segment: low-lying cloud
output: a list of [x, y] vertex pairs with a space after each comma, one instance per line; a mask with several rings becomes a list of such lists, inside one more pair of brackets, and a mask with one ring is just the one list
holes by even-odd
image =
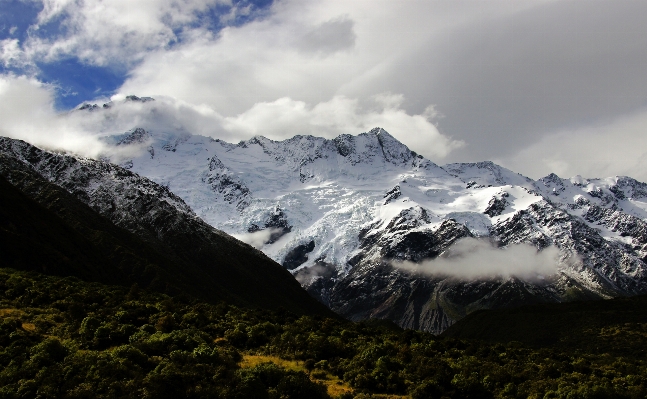
[[248, 244], [258, 249], [262, 248], [270, 239], [273, 234], [281, 233], [282, 229], [278, 228], [266, 228], [268, 229], [260, 230], [255, 232], [242, 234], [232, 234], [232, 236], [239, 240]]
[[558, 273], [560, 257], [559, 250], [552, 246], [539, 251], [534, 246], [527, 244], [521, 244], [511, 245], [505, 248], [496, 248], [486, 240], [470, 238], [464, 238], [456, 243], [440, 257], [419, 263], [405, 262], [395, 262], [394, 266], [407, 272], [437, 277], [446, 277], [469, 281], [478, 280], [504, 279], [515, 277], [527, 281], [540, 281]]
[[287, 139], [297, 134], [321, 136], [329, 138], [333, 138], [341, 134], [356, 134], [368, 131], [374, 127], [382, 127], [395, 137], [413, 150], [435, 160], [442, 159], [455, 149], [463, 146], [464, 142], [452, 139], [440, 133], [432, 121], [437, 115], [432, 105], [421, 114], [410, 115], [402, 107], [404, 96], [396, 94], [384, 93], [373, 97], [370, 105], [362, 107], [357, 99], [340, 96], [334, 96], [331, 100], [312, 105], [286, 97], [275, 101], [258, 103], [248, 110], [234, 117], [224, 118], [222, 127], [228, 132], [243, 137], [250, 137], [258, 134], [275, 139]]
[[315, 278], [319, 277], [328, 278], [333, 276], [337, 272], [333, 266], [324, 264], [315, 264], [312, 266], [303, 268], [298, 271], [294, 276], [299, 283], [303, 285], [311, 283]]

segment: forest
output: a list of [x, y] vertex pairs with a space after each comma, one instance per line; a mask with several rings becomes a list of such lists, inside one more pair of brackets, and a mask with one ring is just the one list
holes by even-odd
[[[86, 282], [74, 277], [56, 277], [4, 268], [0, 273], [0, 398], [330, 398], [377, 398], [400, 397], [423, 398], [643, 398], [647, 396], [647, 366], [642, 348], [647, 337], [647, 323], [614, 319], [607, 323], [579, 323], [570, 331], [580, 339], [569, 339], [568, 344], [534, 345], [532, 340], [500, 342], [438, 336], [418, 331], [404, 330], [387, 321], [373, 320], [357, 323], [321, 316], [299, 316], [281, 309], [274, 311], [236, 307], [225, 303], [209, 304], [182, 295], [174, 297], [141, 289], [136, 285], [125, 287]], [[599, 343], [610, 340], [616, 345], [599, 347]], [[644, 306], [627, 307], [641, 314]]]

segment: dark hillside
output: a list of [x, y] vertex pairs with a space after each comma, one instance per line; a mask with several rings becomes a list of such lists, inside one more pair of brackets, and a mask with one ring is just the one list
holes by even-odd
[[441, 336], [464, 339], [476, 339], [485, 341], [505, 343], [515, 341], [537, 347], [556, 347], [582, 350], [591, 353], [608, 353], [616, 355], [644, 357], [647, 353], [647, 296], [636, 296], [605, 300], [585, 301], [555, 304], [537, 304], [514, 309], [484, 310], [472, 313], [446, 330]]
[[[100, 167], [123, 174], [137, 183], [149, 185], [149, 191], [110, 193], [113, 197], [105, 200], [119, 217], [112, 218], [99, 199], [88, 198], [85, 191], [65, 189], [48, 181], [30, 163], [6, 153], [0, 155], [0, 177], [0, 230], [2, 254], [2, 265], [24, 270], [32, 270], [62, 276], [69, 275], [92, 281], [129, 286], [133, 284], [171, 294], [183, 293], [211, 302], [223, 300], [237, 305], [270, 309], [284, 308], [299, 314], [321, 314], [331, 316], [335, 315], [307, 294], [287, 271], [257, 250], [209, 226], [194, 215], [181, 211], [158, 198], [154, 183], [115, 166], [94, 161], [85, 166], [87, 173], [98, 173], [102, 178], [107, 172]], [[30, 146], [30, 160], [51, 160], [49, 173], [70, 174], [65, 165], [77, 165], [74, 158], [47, 153]], [[78, 172], [69, 182], [77, 181], [82, 188], [82, 176]], [[135, 183], [121, 181], [119, 186], [127, 189]]]
[[[242, 308], [223, 303], [207, 304], [147, 291], [87, 282], [71, 277], [64, 278], [0, 268], [0, 398], [136, 398], [309, 399], [334, 397], [338, 399], [399, 398], [425, 399], [436, 398], [515, 398], [642, 399], [647, 397], [647, 363], [642, 356], [617, 356], [589, 353], [568, 348], [530, 348], [518, 342], [498, 343], [438, 337], [424, 332], [399, 329], [382, 321], [354, 323], [345, 320], [306, 315], [298, 316], [289, 312]], [[628, 328], [618, 332], [617, 337], [632, 338], [639, 330]]]

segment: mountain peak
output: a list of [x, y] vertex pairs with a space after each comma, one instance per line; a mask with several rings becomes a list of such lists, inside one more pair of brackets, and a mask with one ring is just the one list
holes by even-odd
[[386, 161], [395, 164], [407, 163], [417, 155], [411, 151], [408, 147], [390, 134], [385, 130], [379, 127], [377, 127], [370, 130], [367, 135], [376, 137], [378, 143], [382, 150]]
[[140, 102], [144, 103], [146, 102], [155, 101], [155, 99], [151, 97], [139, 97], [135, 95], [128, 95], [127, 97], [126, 95], [125, 101]]
[[151, 134], [142, 128], [135, 128], [127, 132], [125, 136], [118, 141], [116, 145], [121, 145], [140, 144], [144, 143], [148, 141], [153, 140]]
[[549, 182], [562, 183], [562, 178], [560, 178], [557, 174], [553, 173], [550, 173], [550, 174], [544, 177], [539, 179], [541, 181]]
[[382, 135], [392, 136], [387, 131], [380, 127], [375, 127], [368, 132], [369, 134], [373, 134], [377, 136]]

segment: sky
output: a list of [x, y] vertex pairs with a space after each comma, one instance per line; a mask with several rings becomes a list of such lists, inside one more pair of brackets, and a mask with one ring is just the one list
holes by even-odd
[[[279, 140], [303, 133], [331, 138], [341, 134], [359, 134], [379, 125], [415, 151], [437, 163], [491, 161], [536, 179], [553, 172], [563, 177], [628, 175], [647, 182], [647, 80], [644, 76], [647, 64], [647, 2], [634, 0], [306, 0], [0, 0], [0, 133], [44, 146], [95, 156], [102, 152], [99, 134], [115, 134], [139, 126], [151, 129], [170, 128], [237, 142], [259, 135]], [[155, 103], [118, 105], [98, 116], [69, 111], [84, 103], [119, 102], [130, 94], [155, 97]]]

